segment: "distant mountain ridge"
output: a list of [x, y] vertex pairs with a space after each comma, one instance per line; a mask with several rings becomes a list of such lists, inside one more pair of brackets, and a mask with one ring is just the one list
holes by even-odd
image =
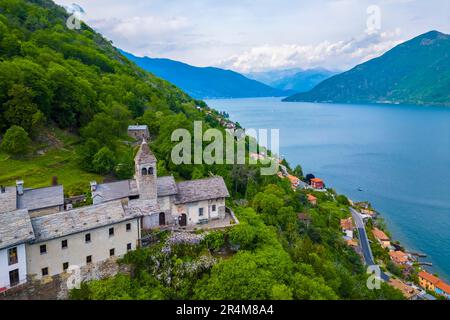
[[329, 102], [346, 103], [382, 103], [405, 104], [438, 105], [445, 105], [450, 106], [450, 36], [437, 31], [431, 31], [401, 44], [379, 57], [357, 66], [351, 70], [335, 76], [322, 82], [309, 92], [297, 94], [287, 98], [283, 101]]
[[168, 59], [151, 58], [147, 57], [140, 58], [121, 50], [122, 54], [145, 70], [172, 83], [193, 97], [198, 99], [215, 98], [238, 98], [261, 97], [286, 97], [296, 92], [276, 89], [255, 80], [249, 79], [242, 75], [236, 72], [212, 67], [196, 67], [180, 62]]
[[272, 87], [282, 90], [290, 90], [298, 92], [306, 92], [312, 89], [321, 82], [339, 73], [338, 71], [332, 71], [320, 68], [304, 70], [297, 68], [295, 69], [278, 70], [272, 71], [251, 73], [245, 75], [248, 77], [266, 84]]

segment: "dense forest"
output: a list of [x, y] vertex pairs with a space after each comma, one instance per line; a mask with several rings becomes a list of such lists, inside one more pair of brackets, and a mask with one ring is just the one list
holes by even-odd
[[[344, 243], [339, 226], [339, 219], [350, 216], [347, 199], [332, 192], [316, 195], [320, 202], [314, 207], [307, 203], [305, 191], [293, 191], [289, 182], [276, 176], [260, 176], [259, 165], [174, 165], [169, 158], [174, 143], [169, 139], [174, 129], [185, 128], [192, 131], [195, 119], [203, 121], [204, 129], [219, 128], [219, 113], [210, 109], [201, 101], [194, 100], [172, 85], [140, 69], [125, 58], [104, 38], [84, 24], [80, 30], [69, 30], [64, 23], [68, 16], [65, 11], [48, 0], [0, 0], [0, 131], [2, 151], [30, 162], [36, 159], [29, 147], [51, 128], [67, 131], [80, 137], [76, 150], [76, 165], [87, 171], [122, 179], [132, 176], [134, 151], [126, 136], [126, 127], [132, 123], [148, 124], [152, 137], [151, 146], [159, 160], [158, 171], [159, 175], [173, 174], [177, 180], [207, 177], [213, 174], [223, 176], [232, 195], [228, 205], [234, 209], [241, 223], [227, 231], [208, 233], [197, 243], [174, 244], [167, 250], [168, 235], [161, 232], [159, 244], [130, 253], [121, 261], [132, 266], [131, 275], [119, 275], [113, 278], [83, 284], [82, 289], [73, 291], [71, 297], [76, 299], [402, 299], [401, 293], [384, 284], [379, 291], [366, 288], [367, 275], [358, 255]], [[311, 218], [307, 221], [297, 219], [300, 212]], [[301, 167], [292, 170], [285, 164], [301, 178]]]

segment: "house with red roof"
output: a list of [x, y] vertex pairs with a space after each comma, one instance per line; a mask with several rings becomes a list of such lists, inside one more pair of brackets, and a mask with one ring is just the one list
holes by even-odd
[[323, 180], [319, 178], [314, 178], [310, 180], [310, 184], [312, 188], [317, 189], [319, 190], [324, 189], [325, 185]]
[[317, 205], [317, 198], [314, 196], [310, 194], [308, 194], [307, 197], [308, 202], [312, 205], [315, 206]]
[[439, 278], [425, 271], [422, 271], [418, 274], [420, 286], [425, 289], [434, 292], [439, 295], [446, 297], [446, 299], [450, 300], [450, 286]]

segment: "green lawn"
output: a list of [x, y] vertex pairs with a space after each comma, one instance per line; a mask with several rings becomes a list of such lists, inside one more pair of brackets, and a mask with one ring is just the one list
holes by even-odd
[[[10, 186], [15, 185], [16, 180], [24, 180], [26, 188], [35, 188], [49, 186], [51, 185], [53, 176], [58, 176], [58, 184], [63, 184], [65, 189], [65, 193], [71, 195], [75, 195], [88, 190], [90, 181], [95, 180], [99, 182], [103, 182], [103, 177], [90, 173], [86, 172], [79, 168], [76, 162], [74, 145], [78, 141], [76, 137], [60, 131], [52, 130], [50, 133], [52, 138], [62, 145], [50, 148], [45, 154], [36, 156], [31, 156], [21, 159], [14, 159], [5, 154], [0, 152], [0, 184]], [[42, 144], [35, 148], [34, 149], [42, 148]]]

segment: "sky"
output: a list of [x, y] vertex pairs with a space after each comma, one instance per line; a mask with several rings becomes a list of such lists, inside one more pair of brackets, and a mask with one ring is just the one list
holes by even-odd
[[243, 73], [295, 68], [325, 68], [333, 70], [345, 70], [382, 54], [396, 45], [423, 33], [433, 30], [450, 33], [450, 0], [188, 0], [55, 0], [57, 4], [69, 6], [75, 3], [84, 9], [82, 19], [97, 31], [113, 42], [115, 46], [136, 55], [172, 59], [198, 66], [214, 66], [229, 69]]

